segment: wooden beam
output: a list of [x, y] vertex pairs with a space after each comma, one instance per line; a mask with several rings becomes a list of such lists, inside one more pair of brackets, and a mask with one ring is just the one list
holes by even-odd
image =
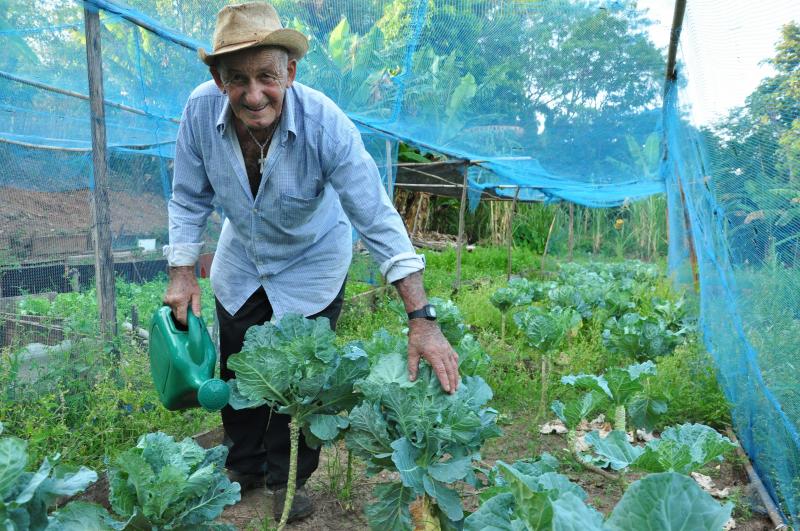
[[114, 272], [110, 223], [108, 166], [106, 146], [107, 142], [105, 124], [102, 63], [99, 12], [84, 5], [84, 10], [89, 94], [91, 115], [92, 151], [94, 184], [92, 198], [92, 208], [94, 227], [96, 280], [100, 322], [104, 338], [109, 339], [116, 335], [116, 316]]
[[468, 173], [469, 165], [464, 163], [463, 170], [463, 180], [461, 197], [459, 215], [459, 219], [458, 236], [456, 252], [456, 276], [454, 284], [454, 292], [459, 289], [461, 282], [461, 262], [464, 239], [465, 212], [467, 200], [468, 178]]
[[507, 229], [507, 245], [508, 249], [507, 266], [507, 281], [510, 280], [512, 269], [512, 259], [513, 237], [513, 224], [516, 210], [520, 187], [517, 187], [514, 196], [511, 207], [511, 211]]

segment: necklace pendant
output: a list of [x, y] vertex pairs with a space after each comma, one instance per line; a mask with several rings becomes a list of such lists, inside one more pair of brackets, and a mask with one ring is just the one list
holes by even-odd
[[259, 163], [260, 173], [263, 174], [265, 168], [266, 162], [266, 157], [260, 157], [258, 161]]

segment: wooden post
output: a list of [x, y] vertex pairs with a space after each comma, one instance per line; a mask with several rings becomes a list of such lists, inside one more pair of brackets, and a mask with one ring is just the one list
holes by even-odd
[[453, 286], [455, 292], [459, 289], [461, 281], [461, 261], [464, 235], [465, 213], [467, 199], [468, 179], [468, 172], [469, 164], [465, 162], [463, 169], [463, 178], [461, 200], [460, 204], [459, 219], [458, 235], [456, 253], [456, 278]]
[[392, 148], [391, 142], [388, 138], [385, 142], [386, 152], [386, 164], [387, 186], [387, 192], [390, 200], [393, 205], [394, 199], [393, 171]]
[[570, 202], [569, 205], [569, 217], [568, 240], [568, 261], [573, 262], [574, 241], [574, 203]]
[[512, 203], [510, 217], [507, 229], [507, 244], [508, 248], [507, 271], [507, 281], [510, 280], [512, 269], [512, 259], [513, 237], [513, 223], [520, 191], [520, 187], [517, 186]]
[[111, 248], [110, 213], [108, 191], [109, 187], [105, 131], [103, 82], [99, 12], [85, 5], [84, 10], [88, 77], [91, 117], [92, 149], [94, 184], [92, 199], [92, 207], [94, 231], [96, 284], [101, 327], [104, 336], [107, 340], [116, 335], [116, 313], [113, 256]]
[[541, 259], [541, 266], [540, 268], [542, 276], [545, 271], [545, 260], [547, 255], [549, 244], [553, 232], [554, 226], [560, 209], [557, 205], [556, 210], [550, 225], [547, 236]]
[[674, 169], [676, 176], [676, 181], [678, 185], [680, 193], [681, 201], [684, 216], [684, 231], [686, 244], [689, 249], [689, 253], [693, 279], [693, 285], [695, 292], [699, 292], [699, 272], [698, 261], [695, 249], [691, 223], [683, 187], [676, 165]]

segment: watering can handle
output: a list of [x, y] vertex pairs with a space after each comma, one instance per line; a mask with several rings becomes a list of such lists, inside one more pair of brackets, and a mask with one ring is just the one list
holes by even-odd
[[197, 356], [202, 356], [204, 347], [204, 344], [202, 332], [202, 324], [199, 317], [195, 316], [190, 307], [187, 310], [188, 338], [188, 347], [193, 359]]

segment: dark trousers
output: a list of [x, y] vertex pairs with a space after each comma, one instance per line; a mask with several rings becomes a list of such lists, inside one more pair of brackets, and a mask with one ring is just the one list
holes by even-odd
[[[227, 405], [221, 412], [229, 452], [226, 464], [228, 469], [247, 474], [266, 474], [266, 482], [269, 487], [277, 488], [285, 485], [288, 477], [290, 448], [289, 429], [290, 416], [277, 413], [266, 406], [238, 411]], [[235, 373], [227, 368], [227, 361], [230, 355], [241, 352], [246, 331], [250, 326], [263, 324], [272, 318], [273, 310], [264, 290], [260, 287], [232, 317], [217, 300], [216, 305], [220, 336], [221, 379], [228, 380], [235, 377]], [[301, 486], [318, 467], [320, 450], [307, 447], [301, 431], [299, 443], [297, 481]], [[308, 318], [327, 317], [334, 330], [341, 311], [344, 297], [344, 284], [334, 300], [326, 309]]]

